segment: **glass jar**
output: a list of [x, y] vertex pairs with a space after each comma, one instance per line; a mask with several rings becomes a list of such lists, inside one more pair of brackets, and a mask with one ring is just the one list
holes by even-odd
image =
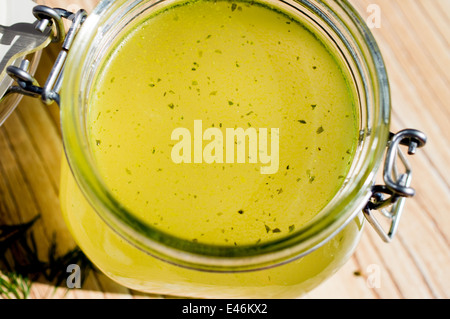
[[[363, 227], [363, 210], [370, 222], [377, 225], [369, 210], [394, 204], [400, 196], [412, 196], [406, 180], [398, 187], [395, 181], [386, 187], [378, 187], [374, 201], [374, 179], [389, 140], [393, 151], [388, 153], [389, 160], [396, 156], [398, 144], [405, 139], [416, 144], [409, 149], [425, 144], [422, 140], [414, 139], [408, 132], [393, 139], [389, 132], [390, 108], [389, 86], [383, 60], [373, 37], [364, 22], [347, 1], [320, 0], [263, 0], [297, 18], [331, 45], [334, 53], [346, 68], [352, 79], [358, 105], [359, 141], [349, 171], [342, 186], [328, 204], [308, 223], [285, 236], [266, 242], [237, 246], [223, 246], [190, 241], [162, 231], [144, 222], [117, 199], [105, 185], [93, 155], [88, 126], [89, 100], [93, 90], [96, 75], [108, 55], [122, 38], [125, 31], [135, 26], [136, 21], [165, 6], [177, 1], [167, 0], [153, 1], [103, 0], [86, 20], [80, 29], [67, 58], [60, 95], [50, 94], [61, 105], [61, 122], [65, 156], [62, 165], [60, 196], [63, 215], [77, 243], [95, 265], [107, 275], [124, 286], [145, 292], [193, 297], [226, 298], [288, 298], [297, 297], [312, 289], [334, 273], [347, 261], [357, 246]], [[390, 181], [392, 163], [391, 159], [385, 169], [385, 180]], [[392, 195], [386, 199], [383, 195]]]
[[103, 56], [107, 55], [125, 28], [139, 18], [164, 5], [169, 1], [123, 1], [103, 1], [88, 18], [81, 29], [74, 44], [77, 50], [71, 52], [67, 61], [61, 96], [61, 120], [64, 144], [69, 166], [63, 162], [61, 185], [61, 203], [65, 218], [78, 244], [91, 260], [106, 274], [124, 286], [146, 292], [197, 297], [248, 297], [277, 298], [296, 297], [313, 288], [340, 268], [351, 255], [359, 240], [363, 224], [361, 212], [372, 194], [371, 188], [389, 137], [390, 98], [387, 77], [380, 53], [370, 32], [351, 6], [345, 2], [327, 1], [270, 1], [309, 24], [316, 32], [326, 37], [335, 45], [334, 49], [349, 69], [353, 78], [359, 103], [359, 120], [360, 140], [350, 171], [343, 186], [335, 197], [315, 219], [289, 236], [261, 245], [256, 244], [242, 247], [226, 247], [194, 243], [164, 233], [142, 222], [120, 204], [103, 184], [90, 149], [86, 116], [89, 106], [88, 101], [93, 85], [94, 76], [101, 64]]

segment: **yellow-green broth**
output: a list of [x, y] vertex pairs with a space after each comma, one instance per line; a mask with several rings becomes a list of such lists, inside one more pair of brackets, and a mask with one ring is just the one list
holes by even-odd
[[[131, 212], [145, 222], [167, 233], [196, 242], [225, 245], [254, 244], [288, 234], [299, 228], [319, 213], [341, 187], [354, 154], [357, 138], [357, 112], [351, 83], [343, 65], [327, 44], [298, 19], [257, 1], [200, 1], [179, 2], [155, 13], [132, 29], [113, 50], [98, 75], [90, 103], [88, 123], [92, 149], [102, 177], [114, 196]], [[194, 149], [194, 120], [202, 120], [202, 132], [209, 128], [216, 128], [223, 132], [225, 148], [226, 128], [234, 128], [279, 129], [279, 162], [275, 173], [262, 175], [263, 162], [249, 163], [247, 143], [246, 163], [227, 163], [223, 154], [223, 163], [195, 163], [193, 151], [189, 156], [191, 163], [175, 163], [172, 156], [173, 148], [180, 142], [170, 138], [175, 128], [187, 128], [191, 133], [191, 144]], [[203, 140], [202, 150], [212, 141]], [[274, 137], [269, 132], [267, 145]]]
[[[168, 3], [132, 23], [100, 65], [91, 93], [86, 121], [91, 151], [101, 178], [113, 196], [133, 215], [156, 229], [188, 241], [221, 246], [259, 245], [294, 233], [320, 213], [342, 187], [356, 149], [359, 117], [353, 84], [347, 68], [329, 42], [300, 17], [295, 17], [274, 5], [267, 5], [261, 1], [182, 1]], [[196, 297], [296, 297], [313, 288], [336, 271], [349, 258], [359, 239], [361, 220], [358, 216], [335, 236], [307, 255], [275, 267], [237, 273], [233, 267], [224, 268], [225, 272], [208, 272], [185, 268], [156, 258], [137, 248], [121, 237], [99, 217], [80, 190], [64, 160], [61, 175], [61, 206], [66, 221], [79, 246], [103, 272], [126, 287], [148, 292]], [[240, 129], [251, 137], [227, 140], [227, 131]], [[174, 134], [177, 130], [190, 133], [188, 139]], [[267, 143], [260, 143], [265, 129]], [[256, 136], [258, 142], [252, 144], [252, 134]], [[233, 156], [227, 157], [231, 149], [235, 150]], [[238, 151], [244, 145], [245, 153]]]

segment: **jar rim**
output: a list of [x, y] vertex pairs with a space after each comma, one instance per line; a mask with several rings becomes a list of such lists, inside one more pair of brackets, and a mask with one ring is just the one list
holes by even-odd
[[86, 79], [83, 73], [89, 70], [91, 61], [86, 58], [88, 54], [98, 53], [102, 29], [108, 21], [120, 19], [131, 13], [123, 10], [129, 6], [138, 6], [144, 3], [158, 4], [177, 1], [169, 0], [134, 1], [130, 0], [102, 0], [93, 13], [89, 15], [75, 40], [73, 47], [78, 49], [69, 51], [66, 65], [61, 94], [61, 121], [64, 149], [69, 165], [77, 183], [86, 198], [97, 213], [110, 227], [136, 247], [160, 259], [186, 267], [216, 271], [232, 267], [234, 271], [268, 267], [300, 257], [319, 247], [336, 234], [363, 209], [371, 194], [370, 189], [381, 161], [389, 134], [390, 102], [389, 86], [383, 60], [379, 49], [371, 32], [362, 19], [348, 1], [312, 0], [259, 0], [264, 2], [283, 3], [299, 11], [299, 7], [325, 22], [346, 47], [357, 63], [352, 66], [359, 69], [354, 71], [364, 74], [361, 89], [365, 91], [363, 97], [371, 113], [364, 131], [365, 144], [359, 155], [364, 156], [353, 171], [351, 182], [346, 185], [345, 195], [333, 200], [333, 205], [327, 205], [323, 214], [296, 231], [281, 238], [253, 245], [227, 246], [192, 242], [164, 232], [145, 223], [121, 205], [103, 184], [93, 162], [89, 157], [89, 148], [84, 132], [85, 119], [80, 113], [89, 98], [83, 90], [82, 83]]

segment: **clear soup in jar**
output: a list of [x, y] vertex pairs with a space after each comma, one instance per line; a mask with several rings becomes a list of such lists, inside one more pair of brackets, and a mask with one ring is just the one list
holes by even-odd
[[[263, 1], [198, 1], [174, 1], [148, 15], [123, 34], [105, 58], [97, 73], [89, 99], [87, 122], [90, 147], [102, 181], [117, 201], [141, 221], [162, 232], [193, 243], [223, 246], [261, 245], [295, 232], [319, 214], [341, 188], [349, 170], [358, 140], [358, 110], [353, 84], [345, 65], [329, 43], [296, 16]], [[64, 162], [62, 178], [61, 197], [64, 214], [77, 242], [98, 267], [120, 283], [131, 288], [156, 293], [209, 297], [294, 297], [312, 288], [333, 272], [348, 258], [356, 243], [361, 225], [358, 218], [320, 248], [301, 258], [279, 266], [247, 272], [208, 272], [180, 267], [160, 260], [138, 249], [119, 236], [103, 222], [86, 201]]]

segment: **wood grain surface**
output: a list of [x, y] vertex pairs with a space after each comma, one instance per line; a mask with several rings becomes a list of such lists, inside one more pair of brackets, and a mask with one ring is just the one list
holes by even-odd
[[[450, 298], [450, 212], [450, 146], [450, 74], [450, 0], [350, 0], [366, 22], [370, 20], [370, 5], [376, 4], [381, 11], [381, 25], [372, 29], [384, 57], [389, 75], [392, 95], [392, 118], [391, 131], [395, 132], [404, 128], [416, 128], [426, 133], [429, 140], [425, 148], [418, 150], [416, 155], [410, 158], [414, 173], [412, 185], [418, 192], [415, 197], [407, 201], [397, 236], [391, 244], [384, 244], [368, 223], [356, 252], [345, 266], [330, 279], [303, 298]], [[62, 146], [59, 125], [59, 111], [56, 105], [44, 106], [38, 99], [24, 98], [16, 110], [0, 129], [0, 224], [11, 224], [28, 221], [40, 213], [40, 218], [33, 227], [39, 252], [43, 259], [52, 241], [55, 237], [58, 244], [57, 253], [61, 254], [75, 245], [61, 217], [58, 195]], [[82, 289], [56, 288], [43, 280], [33, 283], [30, 298], [161, 298], [165, 296], [142, 294], [120, 286], [98, 272], [91, 272]], [[52, 45], [44, 51], [36, 77], [39, 82], [43, 83], [58, 52], [58, 47]], [[81, 7], [90, 12], [98, 1], [54, 0], [41, 0], [37, 3], [75, 10]]]

